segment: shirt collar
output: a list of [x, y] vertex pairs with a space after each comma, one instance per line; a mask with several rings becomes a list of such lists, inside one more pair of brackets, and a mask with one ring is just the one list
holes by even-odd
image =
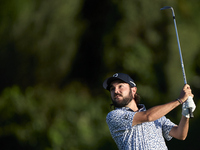
[[[146, 109], [144, 104], [140, 104], [138, 105], [139, 109], [138, 112], [145, 111]], [[120, 108], [116, 108], [116, 111], [118, 109], [127, 110], [134, 111], [128, 107], [122, 107]]]

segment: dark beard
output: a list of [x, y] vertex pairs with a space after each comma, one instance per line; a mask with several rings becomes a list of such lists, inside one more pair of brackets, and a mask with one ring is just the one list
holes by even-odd
[[[129, 95], [127, 97], [123, 98], [123, 100], [119, 102], [115, 100], [112, 99], [113, 104], [114, 106], [119, 108], [124, 107], [130, 103], [133, 98], [132, 93], [132, 92], [130, 89]], [[118, 95], [117, 93], [115, 96]], [[120, 96], [121, 96], [121, 95], [120, 94]]]

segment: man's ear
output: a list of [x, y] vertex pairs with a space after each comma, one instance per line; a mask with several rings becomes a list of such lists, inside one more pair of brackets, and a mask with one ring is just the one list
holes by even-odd
[[137, 91], [137, 87], [132, 87], [131, 89], [134, 96]]

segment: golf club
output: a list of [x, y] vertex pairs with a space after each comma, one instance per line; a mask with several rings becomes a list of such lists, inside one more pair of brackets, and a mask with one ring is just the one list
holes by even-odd
[[[178, 33], [176, 23], [174, 9], [173, 8], [169, 6], [166, 6], [162, 8], [159, 10], [171, 9], [172, 11], [172, 12], [174, 23], [176, 34], [177, 41], [178, 45], [180, 58], [182, 70], [183, 75], [184, 83], [187, 84], [187, 81], [184, 67], [182, 55], [180, 44]], [[194, 116], [191, 108], [189, 106], [188, 110], [190, 115], [190, 118], [193, 118]], [[189, 96], [188, 99], [193, 97]]]

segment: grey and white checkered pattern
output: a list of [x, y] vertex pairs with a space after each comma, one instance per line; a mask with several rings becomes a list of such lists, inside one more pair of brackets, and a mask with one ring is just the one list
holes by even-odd
[[[124, 107], [122, 108], [117, 108], [114, 110], [108, 113], [107, 118], [106, 116], [106, 121], [109, 127], [112, 136], [117, 145], [120, 150], [166, 150], [168, 149], [165, 142], [164, 138], [169, 141], [172, 137], [169, 134], [171, 128], [176, 125], [164, 116], [161, 118], [155, 121], [151, 122], [147, 122], [133, 126], [132, 125], [132, 121], [134, 116], [136, 112], [135, 112], [128, 108]], [[138, 111], [144, 111], [146, 110], [145, 106], [141, 104], [142, 108]]]

